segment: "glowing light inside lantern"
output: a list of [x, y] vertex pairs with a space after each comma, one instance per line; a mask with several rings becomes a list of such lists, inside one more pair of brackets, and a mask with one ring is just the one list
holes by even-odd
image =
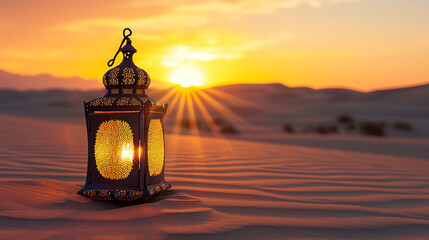
[[148, 167], [150, 176], [157, 176], [162, 172], [164, 164], [164, 136], [162, 124], [160, 119], [151, 119], [150, 122], [148, 132]]
[[133, 159], [134, 152], [133, 149], [130, 148], [130, 144], [129, 143], [122, 145], [122, 161], [132, 161]]

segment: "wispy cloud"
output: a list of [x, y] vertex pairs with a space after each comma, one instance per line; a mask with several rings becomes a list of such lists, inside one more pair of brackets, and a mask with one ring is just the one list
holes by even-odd
[[186, 46], [175, 46], [171, 48], [171, 52], [163, 56], [162, 64], [167, 67], [175, 67], [179, 65], [186, 64], [197, 61], [210, 61], [220, 59], [230, 60], [241, 57], [243, 55], [240, 53], [230, 53], [226, 51], [220, 47], [200, 47], [198, 48]]
[[[180, 4], [172, 4], [166, 9], [167, 5], [160, 2], [152, 4], [143, 4], [139, 2], [134, 3], [136, 6], [151, 10], [155, 14], [146, 15], [142, 17], [110, 18], [87, 18], [83, 20], [75, 20], [61, 25], [60, 28], [68, 31], [89, 33], [101, 28], [120, 28], [124, 26], [132, 26], [136, 29], [148, 32], [161, 32], [165, 31], [189, 29], [209, 25], [223, 17], [228, 16], [236, 19], [251, 14], [269, 14], [280, 9], [293, 8], [304, 5], [316, 8], [329, 4], [334, 4], [355, 2], [360, 0], [268, 0], [264, 1], [256, 0], [239, 0], [237, 1], [203, 1], [199, 2], [191, 1], [181, 1]], [[163, 11], [155, 10], [162, 7]]]
[[263, 1], [257, 0], [239, 0], [237, 1], [206, 1], [199, 4], [188, 4], [180, 5], [177, 9], [181, 11], [188, 12], [193, 12], [197, 13], [206, 12], [214, 12], [228, 14], [268, 14], [280, 9], [289, 8], [293, 8], [305, 5], [316, 8], [318, 8], [325, 4], [334, 4], [355, 2], [360, 0], [267, 0]]
[[207, 62], [205, 61], [220, 60], [231, 60], [241, 58], [248, 52], [252, 51], [261, 50], [261, 49], [293, 38], [292, 34], [280, 34], [274, 35], [266, 39], [249, 38], [244, 38], [234, 43], [218, 45], [216, 39], [214, 38], [206, 42], [206, 44], [198, 44], [194, 46], [185, 46], [187, 45], [174, 46], [170, 48], [168, 53], [163, 55], [162, 64], [167, 67], [175, 67], [179, 65], [192, 63], [198, 61]]

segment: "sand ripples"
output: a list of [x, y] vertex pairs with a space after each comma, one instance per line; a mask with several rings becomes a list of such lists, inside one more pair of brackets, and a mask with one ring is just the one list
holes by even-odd
[[145, 204], [119, 204], [104, 202], [94, 202], [75, 194], [84, 183], [86, 171], [86, 153], [85, 132], [82, 126], [67, 125], [36, 120], [5, 117], [0, 120], [0, 125], [8, 124], [0, 133], [0, 168], [1, 178], [0, 231], [3, 237], [28, 238], [114, 238], [141, 239], [143, 235], [148, 239], [247, 239], [321, 238], [392, 239], [409, 237], [425, 239], [429, 237], [429, 161], [418, 159], [275, 144], [173, 135], [167, 136], [166, 179], [174, 185], [171, 190]]

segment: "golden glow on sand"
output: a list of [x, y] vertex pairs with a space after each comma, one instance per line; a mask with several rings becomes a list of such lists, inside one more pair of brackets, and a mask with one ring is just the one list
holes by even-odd
[[181, 66], [175, 69], [171, 74], [169, 79], [172, 83], [181, 85], [183, 87], [197, 86], [201, 86], [204, 82], [204, 77], [200, 70], [194, 67], [189, 65], [184, 65], [186, 66]]

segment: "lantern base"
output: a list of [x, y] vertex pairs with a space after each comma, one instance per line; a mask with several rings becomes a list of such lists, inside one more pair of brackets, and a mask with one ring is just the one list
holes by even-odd
[[136, 187], [127, 187], [107, 185], [86, 184], [78, 193], [83, 196], [90, 198], [94, 200], [111, 201], [144, 201], [152, 197], [156, 196], [160, 193], [170, 188], [172, 184], [170, 184], [164, 180], [160, 183], [152, 185], [148, 187], [148, 191], [144, 191]]

